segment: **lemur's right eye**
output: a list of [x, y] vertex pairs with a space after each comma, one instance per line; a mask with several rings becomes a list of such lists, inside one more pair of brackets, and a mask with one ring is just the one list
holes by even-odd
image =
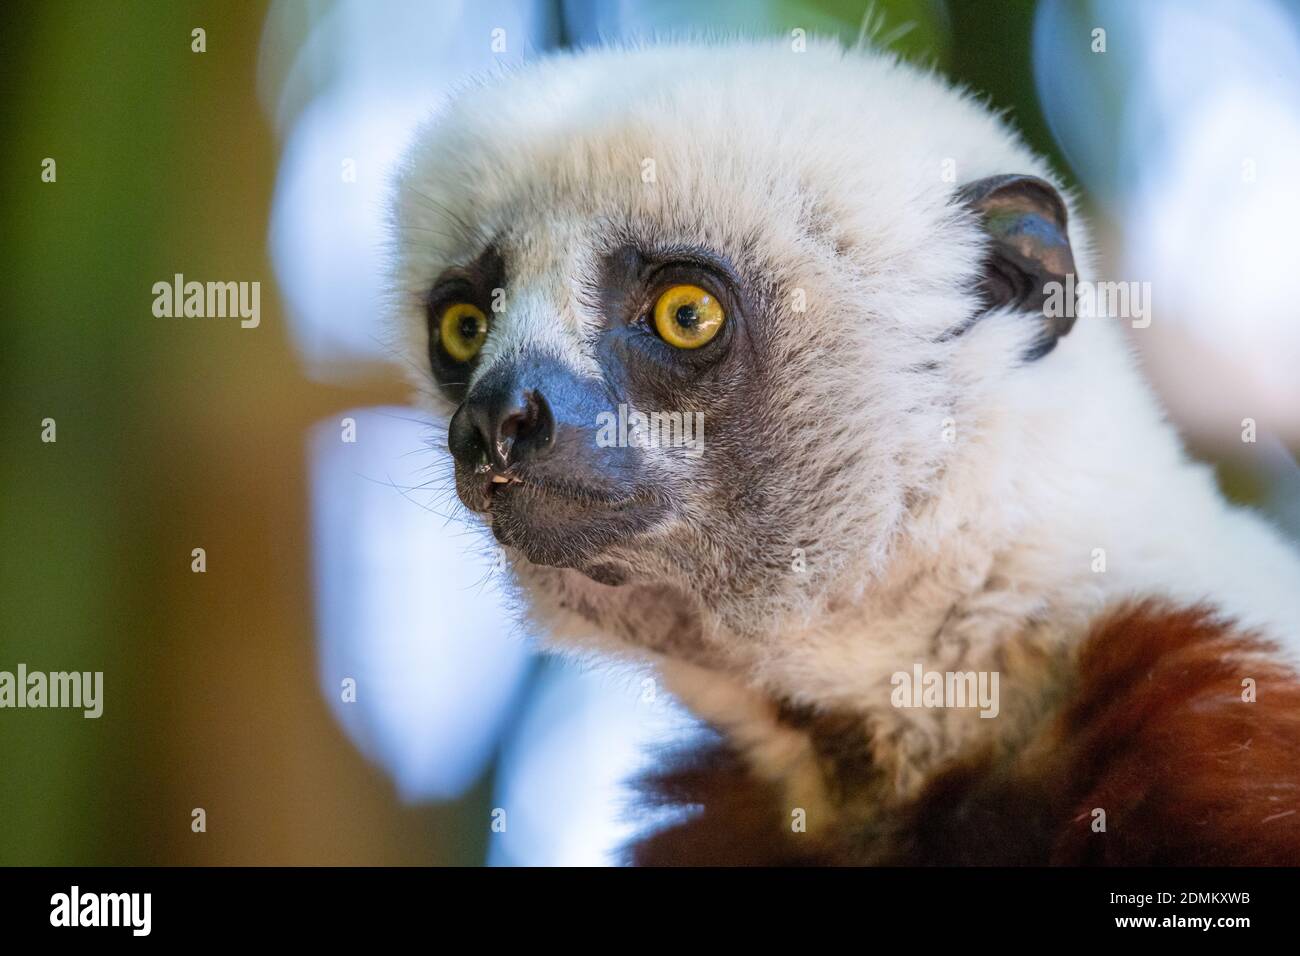
[[446, 353], [456, 362], [468, 362], [476, 356], [485, 341], [488, 329], [488, 321], [484, 311], [469, 303], [459, 302], [446, 306], [439, 323], [440, 342]]

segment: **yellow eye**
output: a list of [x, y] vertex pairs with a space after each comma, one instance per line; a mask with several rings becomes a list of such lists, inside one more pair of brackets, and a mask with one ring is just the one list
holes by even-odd
[[663, 340], [677, 348], [690, 349], [698, 348], [713, 340], [721, 329], [725, 320], [725, 312], [714, 296], [699, 287], [692, 285], [675, 285], [666, 290], [659, 298], [654, 307], [654, 322], [656, 330]]
[[468, 303], [456, 303], [449, 306], [443, 313], [440, 322], [440, 340], [444, 349], [453, 360], [459, 362], [467, 362], [474, 358], [482, 346], [488, 332], [488, 321], [486, 315], [477, 307]]

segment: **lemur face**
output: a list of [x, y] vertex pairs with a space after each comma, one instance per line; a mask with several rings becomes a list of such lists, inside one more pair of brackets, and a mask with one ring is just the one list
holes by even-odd
[[[457, 494], [521, 564], [572, 568], [604, 584], [655, 583], [714, 607], [801, 586], [800, 571], [829, 576], [849, 562], [881, 561], [945, 464], [944, 422], [978, 396], [974, 380], [1056, 340], [1028, 322], [993, 322], [975, 335], [972, 319], [1031, 293], [1045, 246], [1066, 252], [1064, 208], [1046, 183], [1019, 176], [966, 200], [941, 172], [947, 157], [963, 163], [963, 128], [987, 130], [979, 109], [959, 110], [938, 130], [897, 108], [889, 91], [873, 88], [874, 61], [852, 62], [831, 49], [795, 55], [780, 46], [669, 48], [559, 59], [464, 93], [419, 139], [397, 190], [399, 303], [419, 366], [447, 423]], [[999, 241], [980, 226], [990, 198], [1000, 205], [1000, 229], [1020, 246], [1011, 268], [989, 271]], [[1024, 160], [1015, 153], [971, 158], [971, 167]], [[953, 97], [917, 82], [921, 97]]]
[[[467, 507], [486, 516], [497, 539], [535, 563], [577, 568], [604, 580], [618, 580], [650, 552], [664, 551], [663, 532], [696, 508], [728, 497], [726, 474], [752, 487], [752, 455], [764, 448], [761, 362], [750, 323], [759, 316], [757, 290], [719, 250], [637, 230], [630, 224], [611, 229], [605, 214], [572, 240], [567, 256], [548, 251], [540, 267], [528, 268], [537, 251], [529, 238], [547, 224], [522, 225], [497, 236], [470, 269], [451, 269], [434, 283], [428, 300], [429, 361], [439, 385], [456, 406], [447, 430], [458, 495]], [[492, 289], [535, 304], [517, 317], [509, 307], [492, 312]]]

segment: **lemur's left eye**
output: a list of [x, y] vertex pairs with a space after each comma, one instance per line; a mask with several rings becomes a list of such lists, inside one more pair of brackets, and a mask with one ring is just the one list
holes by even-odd
[[449, 356], [456, 362], [467, 362], [474, 358], [481, 348], [486, 338], [488, 327], [488, 320], [483, 311], [469, 303], [460, 302], [448, 306], [443, 313], [439, 324], [441, 344]]
[[663, 340], [677, 348], [686, 349], [699, 348], [714, 339], [725, 323], [725, 312], [714, 296], [698, 286], [684, 284], [672, 286], [660, 295], [654, 307], [653, 317], [656, 330]]

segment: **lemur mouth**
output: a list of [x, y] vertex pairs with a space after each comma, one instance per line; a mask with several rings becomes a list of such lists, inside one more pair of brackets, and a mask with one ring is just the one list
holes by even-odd
[[457, 480], [458, 492], [466, 506], [488, 518], [493, 534], [500, 543], [517, 549], [532, 563], [583, 570], [598, 564], [597, 555], [651, 527], [667, 512], [666, 504], [656, 495], [646, 491], [621, 494], [566, 477], [540, 476], [526, 470], [502, 472], [491, 471]]
[[473, 510], [490, 515], [501, 498], [514, 492], [526, 490], [541, 495], [604, 508], [616, 508], [633, 503], [644, 495], [619, 495], [599, 487], [565, 478], [545, 477], [512, 469], [502, 473], [489, 469], [474, 477], [475, 492], [465, 504]]

